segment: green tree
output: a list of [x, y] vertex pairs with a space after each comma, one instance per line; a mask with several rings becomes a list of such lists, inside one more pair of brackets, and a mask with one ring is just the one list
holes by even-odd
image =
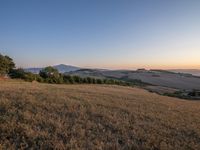
[[63, 78], [63, 82], [67, 84], [70, 84], [68, 83], [73, 84], [74, 82], [74, 78], [72, 76], [68, 75], [64, 75]]
[[97, 84], [103, 84], [103, 81], [101, 79], [97, 79]]
[[73, 76], [74, 82], [77, 83], [82, 83], [82, 78], [78, 76]]
[[17, 68], [19, 69], [12, 69], [9, 74], [10, 77], [13, 78], [24, 79], [25, 77], [25, 71], [21, 68]]
[[64, 82], [63, 79], [63, 75], [59, 74], [58, 70], [50, 66], [48, 67], [47, 67], [41, 70], [39, 74], [44, 80], [43, 81], [48, 83], [52, 83], [53, 85], [53, 83], [60, 84]]
[[50, 66], [48, 67], [47, 67], [41, 70], [39, 74], [41, 77], [46, 78], [53, 78], [51, 77], [59, 78], [59, 74], [58, 70]]
[[25, 72], [22, 68], [20, 68], [16, 69], [11, 70], [10, 74], [9, 72], [9, 75], [11, 78], [22, 79], [26, 81], [31, 81], [29, 82], [36, 80], [37, 81], [39, 81], [37, 80], [42, 81], [42, 79], [41, 80], [38, 78], [41, 78], [40, 76], [29, 72]]
[[87, 78], [87, 83], [91, 84], [93, 81], [91, 77], [87, 77], [86, 80]]
[[83, 78], [82, 81], [84, 83], [88, 83], [88, 82], [87, 78]]
[[41, 83], [45, 81], [44, 80], [39, 74], [35, 74], [35, 77], [36, 81], [41, 82]]
[[15, 68], [15, 64], [12, 59], [13, 58], [11, 58], [8, 56], [3, 56], [1, 53], [0, 56], [0, 75], [5, 75], [9, 73], [9, 72]]
[[24, 76], [24, 80], [27, 81], [31, 82], [35, 80], [36, 80], [36, 75], [32, 73], [28, 72], [25, 72]]
[[92, 78], [92, 83], [95, 84], [97, 83], [97, 79], [96, 78]]

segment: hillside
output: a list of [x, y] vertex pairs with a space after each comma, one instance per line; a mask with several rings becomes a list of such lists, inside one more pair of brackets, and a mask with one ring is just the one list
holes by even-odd
[[[95, 69], [85, 69], [77, 67], [66, 65], [61, 64], [61, 65], [52, 66], [55, 68], [61, 73], [64, 73], [68, 75], [76, 75], [82, 77], [104, 78], [109, 78], [130, 82], [135, 82], [135, 80], [141, 81], [142, 83], [146, 83], [151, 85], [165, 87], [180, 90], [191, 90], [195, 89], [200, 90], [200, 77], [198, 76], [199, 70], [169, 70], [171, 71], [163, 70], [115, 70]], [[24, 70], [26, 70], [26, 71], [38, 74], [41, 69], [44, 69], [42, 68], [29, 68]]]
[[200, 149], [200, 101], [188, 101], [175, 98], [165, 97], [136, 88], [104, 85], [56, 85], [33, 83], [14, 81], [0, 81], [0, 149], [30, 149], [31, 147], [37, 149], [164, 149], [172, 150], [175, 149]]
[[98, 70], [86, 69], [88, 70], [83, 69], [81, 70], [79, 70], [67, 73], [68, 74], [73, 75], [97, 77], [106, 78], [112, 78], [119, 79], [125, 81], [141, 80], [142, 82], [150, 84], [157, 86], [167, 87], [176, 89], [185, 90], [199, 89], [200, 91], [200, 77], [194, 76], [190, 74], [178, 73], [171, 72], [163, 70], [138, 70], [134, 71], [128, 70]]

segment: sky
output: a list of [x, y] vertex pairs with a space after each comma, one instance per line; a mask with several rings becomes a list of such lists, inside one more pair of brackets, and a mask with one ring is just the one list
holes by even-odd
[[182, 69], [189, 69], [193, 68], [200, 69], [200, 0], [107, 0], [0, 0], [0, 53], [11, 56], [19, 67], [40, 67], [52, 65], [63, 64], [73, 65], [82, 67], [116, 69], [134, 69], [138, 68], [165, 69], [173, 69], [177, 68]]

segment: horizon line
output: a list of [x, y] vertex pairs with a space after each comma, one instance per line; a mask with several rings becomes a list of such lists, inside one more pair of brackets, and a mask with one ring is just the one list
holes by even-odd
[[70, 64], [59, 63], [61, 64], [49, 65], [34, 66], [32, 67], [25, 67], [17, 66], [16, 68], [30, 69], [31, 68], [44, 68], [49, 66], [53, 66], [51, 67], [56, 66], [63, 65], [67, 66], [76, 67], [82, 69], [98, 69], [113, 70], [136, 70], [140, 69], [151, 70], [200, 70], [200, 68], [187, 68], [179, 67], [181, 68], [176, 67], [172, 68], [174, 67], [170, 68], [170, 67], [168, 68], [164, 67], [166, 68], [154, 67], [132, 67], [134, 68], [128, 67], [113, 67], [115, 68], [111, 67], [98, 67], [86, 66], [82, 66]]

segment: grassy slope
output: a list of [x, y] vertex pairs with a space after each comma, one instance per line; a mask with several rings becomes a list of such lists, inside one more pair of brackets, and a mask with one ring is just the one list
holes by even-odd
[[137, 149], [200, 149], [200, 102], [196, 101], [187, 101], [174, 98], [165, 97], [150, 93], [141, 89], [115, 86], [93, 85], [51, 85], [35, 83], [15, 82], [0, 81], [0, 149], [35, 147], [33, 148], [48, 149], [54, 148], [61, 149], [96, 149], [112, 149], [116, 148], [123, 149], [128, 149], [132, 148]]

